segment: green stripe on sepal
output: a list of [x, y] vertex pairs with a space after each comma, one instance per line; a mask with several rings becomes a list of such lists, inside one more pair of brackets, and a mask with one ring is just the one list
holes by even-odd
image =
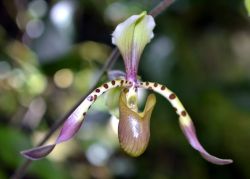
[[138, 15], [134, 15], [130, 17], [126, 20], [118, 25], [112, 35], [112, 43], [118, 47], [123, 57], [125, 65], [127, 76], [132, 76], [132, 78], [135, 78], [137, 73], [138, 66], [141, 54], [147, 43], [151, 42], [150, 41], [153, 37], [153, 30], [155, 26], [155, 24], [154, 20], [152, 16], [146, 14], [146, 12], [144, 12]]

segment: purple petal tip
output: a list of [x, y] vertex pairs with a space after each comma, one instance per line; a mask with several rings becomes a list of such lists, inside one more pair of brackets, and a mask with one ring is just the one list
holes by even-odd
[[21, 154], [26, 158], [32, 160], [38, 160], [46, 156], [54, 149], [55, 145], [56, 144], [52, 144], [50, 145], [42, 146], [34, 148], [27, 150], [21, 151]]
[[204, 158], [208, 161], [214, 164], [221, 165], [225, 165], [233, 163], [233, 160], [229, 159], [222, 159], [215, 157], [204, 151], [204, 148], [202, 152], [201, 150], [200, 153], [202, 156]]
[[201, 154], [203, 158], [210, 162], [214, 164], [221, 165], [226, 165], [234, 162], [230, 159], [221, 159], [214, 156], [213, 156], [206, 151], [200, 143], [196, 135], [195, 129], [193, 124], [191, 120], [190, 123], [188, 125], [181, 122], [180, 123], [181, 128], [183, 132], [188, 140], [191, 146], [195, 149]]

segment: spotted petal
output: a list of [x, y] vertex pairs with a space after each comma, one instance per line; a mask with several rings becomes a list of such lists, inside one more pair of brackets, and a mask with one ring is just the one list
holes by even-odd
[[233, 162], [231, 159], [221, 159], [211, 155], [204, 149], [198, 140], [193, 123], [190, 117], [186, 111], [182, 104], [176, 95], [166, 87], [157, 83], [146, 82], [142, 82], [139, 86], [147, 89], [151, 89], [158, 93], [162, 95], [169, 101], [176, 111], [176, 112], [179, 116], [179, 122], [182, 130], [188, 141], [192, 147], [198, 151], [199, 151], [203, 158], [210, 162], [218, 165], [222, 165], [229, 164]]
[[146, 15], [146, 12], [144, 12], [139, 15], [134, 15], [129, 18], [117, 26], [115, 30], [112, 35], [112, 43], [116, 45], [119, 49], [123, 57], [125, 63], [125, 67], [127, 75], [127, 79], [134, 81], [136, 80], [137, 71], [140, 57], [143, 50], [147, 43], [151, 42], [150, 41], [153, 37], [153, 28], [155, 27], [155, 23], [153, 17], [149, 15]]
[[74, 137], [75, 134], [77, 133], [81, 126], [84, 118], [89, 108], [94, 102], [97, 98], [99, 96], [105, 92], [113, 88], [118, 87], [127, 87], [130, 85], [127, 81], [121, 80], [113, 80], [109, 82], [108, 82], [97, 88], [91, 93], [90, 93], [88, 97], [84, 99], [84, 100], [75, 110], [68, 118], [63, 125], [59, 135], [56, 140], [54, 144], [36, 147], [28, 150], [22, 151], [21, 154], [25, 157], [32, 160], [37, 160], [42, 158], [48, 155], [54, 149], [57, 144], [67, 141]]

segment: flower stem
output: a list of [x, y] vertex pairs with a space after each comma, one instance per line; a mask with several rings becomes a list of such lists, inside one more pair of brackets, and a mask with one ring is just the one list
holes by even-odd
[[[104, 73], [111, 69], [114, 64], [118, 58], [119, 56], [119, 52], [117, 48], [115, 48], [112, 52], [111, 54], [102, 68], [102, 69], [98, 76], [94, 85], [90, 89], [72, 108], [62, 119], [55, 123], [41, 141], [37, 146], [40, 146], [44, 144], [51, 136], [65, 121], [68, 117], [76, 108], [88, 95], [90, 93], [94, 90], [97, 84], [100, 80]], [[148, 13], [154, 17], [158, 16], [161, 13], [175, 1], [173, 0], [163, 0], [154, 8]], [[12, 176], [11, 179], [21, 179], [25, 174], [25, 173], [30, 165], [32, 164], [32, 161], [27, 159], [27, 160], [24, 161], [16, 170]]]
[[155, 18], [156, 17], [161, 13], [172, 4], [175, 0], [164, 0], [162, 1], [148, 13], [151, 15]]

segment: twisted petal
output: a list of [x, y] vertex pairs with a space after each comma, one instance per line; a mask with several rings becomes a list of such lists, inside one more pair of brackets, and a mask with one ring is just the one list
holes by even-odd
[[127, 79], [135, 80], [137, 72], [139, 60], [142, 52], [147, 43], [151, 42], [150, 41], [153, 37], [153, 28], [155, 27], [155, 23], [153, 17], [149, 15], [146, 15], [146, 12], [144, 12], [139, 15], [134, 15], [129, 18], [117, 26], [115, 30], [112, 35], [112, 44], [117, 45], [123, 57], [125, 64], [126, 71], [127, 75]]
[[56, 144], [50, 144], [52, 145], [48, 145], [35, 148], [23, 151], [20, 153], [26, 158], [32, 160], [37, 160], [48, 155], [54, 148]]
[[202, 156], [208, 161], [215, 164], [222, 165], [229, 164], [233, 162], [231, 159], [221, 159], [213, 156], [208, 153], [202, 146], [198, 140], [196, 134], [194, 126], [192, 121], [190, 117], [181, 103], [177, 96], [165, 86], [157, 83], [146, 82], [142, 82], [139, 86], [147, 89], [151, 89], [158, 93], [162, 95], [169, 101], [176, 111], [176, 112], [179, 116], [179, 122], [182, 130], [189, 142], [192, 147], [198, 151], [199, 151]]
[[194, 126], [191, 120], [186, 120], [185, 118], [181, 117], [180, 118], [180, 125], [183, 132], [187, 138], [191, 146], [200, 152], [200, 153], [203, 157], [204, 158], [210, 162], [215, 164], [222, 165], [229, 164], [233, 162], [231, 159], [221, 159], [211, 155], [202, 147], [197, 138]]
[[127, 103], [126, 94], [122, 91], [120, 98], [119, 106], [120, 114], [120, 118], [118, 128], [118, 135], [120, 144], [124, 151], [128, 154], [132, 156], [136, 157], [142, 154], [145, 150], [148, 144], [150, 136], [150, 119], [153, 109], [155, 105], [156, 101], [155, 95], [152, 94], [148, 96], [144, 111], [142, 113], [138, 113], [134, 111], [129, 108]]
[[113, 80], [109, 82], [108, 82], [97, 88], [91, 93], [90, 93], [88, 97], [84, 99], [84, 100], [75, 110], [68, 118], [63, 125], [63, 126], [58, 137], [57, 138], [55, 143], [53, 144], [42, 146], [37, 147], [27, 150], [21, 152], [22, 155], [27, 158], [33, 160], [37, 160], [42, 158], [48, 155], [54, 148], [57, 144], [64, 142], [71, 139], [77, 133], [81, 126], [86, 113], [92, 104], [94, 103], [98, 96], [99, 96], [110, 89], [117, 87], [127, 87], [131, 85], [129, 82], [122, 80]]

